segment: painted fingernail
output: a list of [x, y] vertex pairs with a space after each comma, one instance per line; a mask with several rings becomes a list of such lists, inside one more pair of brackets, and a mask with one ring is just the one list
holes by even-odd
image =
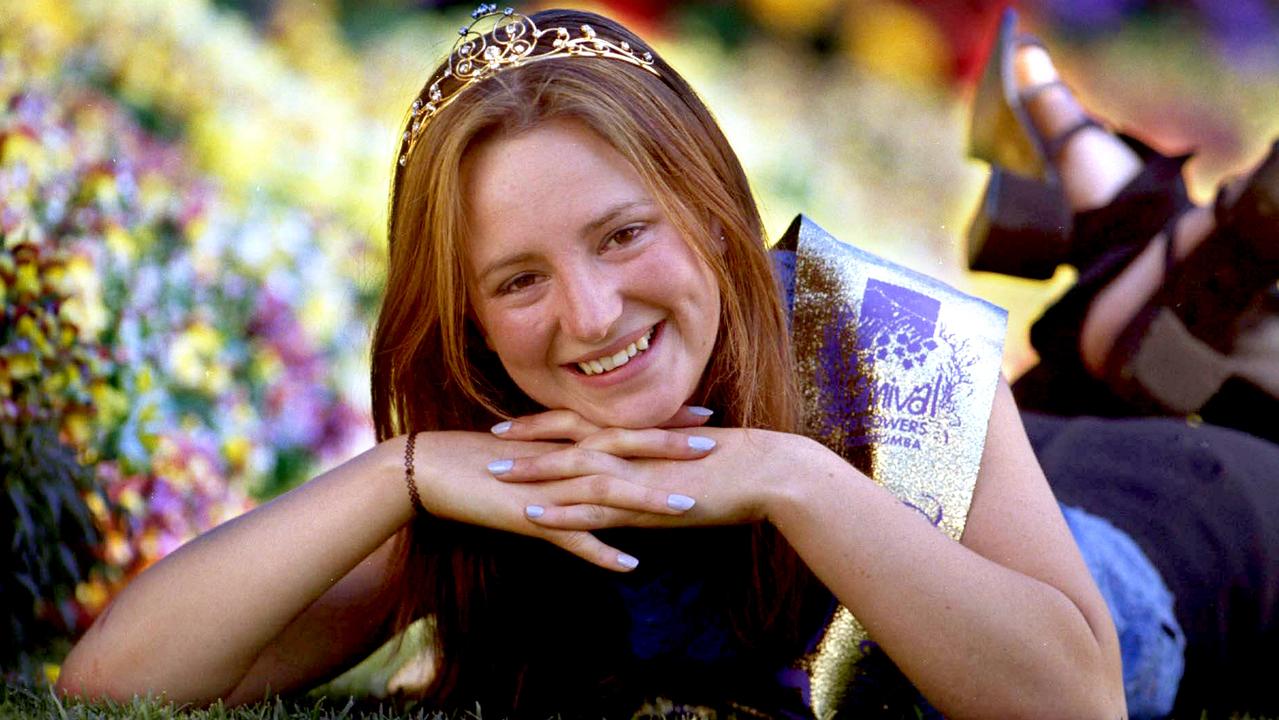
[[617, 563], [622, 567], [629, 569], [633, 569], [637, 567], [639, 563], [638, 559], [628, 554], [620, 553], [617, 557]]
[[714, 411], [708, 408], [700, 406], [689, 406], [688, 410], [691, 414], [703, 417], [708, 417], [714, 414]]
[[501, 475], [510, 471], [513, 466], [513, 460], [497, 460], [489, 463], [487, 466], [488, 471], [494, 475]]
[[526, 514], [529, 518], [539, 518], [544, 514], [545, 510], [542, 506], [534, 505], [528, 505], [525, 510]]
[[680, 494], [669, 494], [667, 500], [667, 504], [669, 508], [679, 511], [686, 511], [692, 508], [696, 502], [694, 498]]
[[688, 437], [687, 442], [689, 447], [694, 450], [701, 451], [708, 451], [712, 449], [716, 446], [716, 441], [709, 437], [692, 435]]
[[500, 435], [506, 433], [512, 428], [512, 421], [503, 421], [492, 426], [491, 431], [493, 434]]

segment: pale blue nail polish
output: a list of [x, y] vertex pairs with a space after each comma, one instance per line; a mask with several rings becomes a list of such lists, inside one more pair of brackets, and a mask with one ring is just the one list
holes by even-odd
[[542, 506], [534, 505], [528, 505], [525, 510], [526, 514], [529, 518], [539, 518], [546, 512]]
[[489, 463], [487, 466], [488, 471], [494, 475], [501, 475], [510, 471], [513, 467], [513, 460], [497, 460]]
[[512, 428], [512, 421], [503, 421], [492, 426], [491, 431], [493, 434], [500, 435], [506, 433]]
[[700, 406], [689, 406], [688, 411], [695, 416], [708, 417], [714, 414], [714, 411], [708, 408]]
[[617, 557], [617, 563], [622, 567], [629, 569], [633, 569], [637, 567], [639, 563], [638, 559], [630, 555], [624, 553], [620, 553]]
[[679, 511], [686, 511], [692, 508], [696, 502], [694, 498], [680, 494], [670, 494], [667, 499], [667, 504], [669, 508]]
[[689, 436], [687, 442], [689, 447], [694, 450], [701, 451], [708, 451], [712, 449], [716, 446], [716, 441], [708, 437], [707, 436]]

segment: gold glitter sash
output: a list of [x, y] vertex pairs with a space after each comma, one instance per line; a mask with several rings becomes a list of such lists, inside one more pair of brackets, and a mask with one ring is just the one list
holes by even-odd
[[[994, 395], [1000, 373], [1007, 312], [989, 303], [966, 295], [934, 279], [890, 263], [840, 242], [801, 214], [777, 245], [796, 254], [792, 331], [803, 396], [806, 434], [828, 446], [957, 541], [962, 536], [976, 481]], [[859, 663], [878, 648], [849, 610], [841, 605], [835, 612], [814, 652], [803, 660], [810, 684], [810, 706], [817, 718], [829, 718], [859, 681]]]

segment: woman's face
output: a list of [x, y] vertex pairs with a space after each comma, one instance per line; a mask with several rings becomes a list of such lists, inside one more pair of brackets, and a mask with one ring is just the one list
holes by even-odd
[[484, 335], [514, 382], [531, 398], [547, 408], [571, 408], [597, 424], [622, 427], [651, 427], [671, 417], [695, 392], [717, 337], [720, 293], [711, 269], [697, 256], [664, 213], [631, 165], [591, 130], [576, 122], [556, 121], [517, 135], [487, 141], [470, 152], [463, 168], [470, 236], [466, 254], [468, 278], [475, 312]]

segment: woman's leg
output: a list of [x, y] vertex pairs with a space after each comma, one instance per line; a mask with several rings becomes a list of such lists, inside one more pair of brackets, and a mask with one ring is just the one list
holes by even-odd
[[[1126, 268], [1096, 295], [1089, 308], [1079, 333], [1079, 354], [1084, 365], [1094, 376], [1100, 376], [1110, 350], [1134, 316], [1154, 294], [1163, 281], [1167, 239], [1161, 235], [1154, 238]], [[1141, 170], [1143, 164], [1136, 152], [1109, 131], [1099, 127], [1084, 127], [1066, 141], [1056, 162], [1067, 200], [1075, 213], [1106, 206]], [[1043, 137], [1058, 137], [1088, 117], [1065, 85], [1055, 84], [1060, 78], [1048, 54], [1043, 48], [1031, 45], [1020, 49], [1016, 61], [1018, 83], [1024, 89], [1046, 86], [1027, 102], [1030, 117]], [[1175, 257], [1182, 258], [1205, 237], [1214, 225], [1211, 209], [1195, 206], [1178, 220], [1175, 232]]]
[[[1279, 440], [1279, 428], [1248, 423], [1251, 416], [1279, 414], [1279, 348], [1237, 341], [1245, 333], [1238, 320], [1260, 296], [1279, 276], [1279, 221], [1267, 207], [1279, 194], [1278, 156], [1275, 150], [1255, 176], [1223, 192], [1216, 209], [1193, 205], [1180, 194], [1180, 159], [1161, 158], [1157, 167], [1138, 154], [1139, 143], [1119, 137], [1093, 123], [1058, 76], [1047, 51], [1031, 44], [1019, 49], [1013, 68], [1032, 123], [1043, 138], [1064, 138], [1053, 157], [1064, 196], [1077, 220], [1072, 244], [1081, 251], [1075, 261], [1081, 281], [1032, 328], [1032, 340], [1042, 360], [1015, 388], [1023, 407], [1059, 414], [1127, 415], [1200, 413], [1205, 419]], [[1123, 225], [1153, 226], [1135, 217], [1149, 200], [1132, 201], [1132, 193], [1153, 191], [1159, 201], [1183, 208], [1161, 232], [1126, 232]], [[1080, 221], [1108, 213], [1110, 217], [1099, 224]], [[1253, 195], [1237, 203], [1246, 185]], [[1107, 208], [1123, 192], [1128, 200]], [[1251, 219], [1238, 221], [1239, 207]]]

